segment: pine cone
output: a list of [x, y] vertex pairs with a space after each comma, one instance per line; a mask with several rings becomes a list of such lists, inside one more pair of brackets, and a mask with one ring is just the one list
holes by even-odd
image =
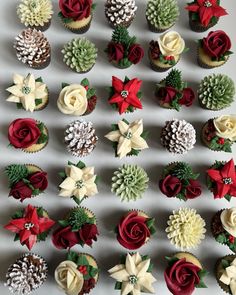
[[177, 154], [183, 154], [190, 150], [194, 147], [194, 145], [196, 142], [196, 133], [194, 127], [189, 123], [184, 120], [183, 120], [174, 119], [170, 121], [166, 121], [166, 124], [162, 130], [161, 137], [161, 142], [162, 144], [169, 152]]
[[15, 39], [14, 48], [16, 49], [16, 53], [18, 60], [22, 61], [23, 63], [28, 65], [29, 67], [36, 68], [41, 68], [47, 65], [50, 61], [51, 49], [49, 42], [42, 32], [35, 29], [28, 28], [28, 29], [23, 30], [21, 34], [18, 35]]
[[157, 41], [152, 40], [149, 44], [149, 51], [152, 59], [154, 59], [154, 60], [159, 58], [161, 52], [160, 51], [159, 45]]
[[39, 287], [46, 281], [47, 277], [48, 267], [46, 261], [38, 255], [29, 253], [22, 256], [21, 258], [17, 259], [15, 263], [10, 266], [6, 275], [6, 280], [7, 280], [5, 284], [9, 289], [12, 294], [26, 295], [37, 289]]
[[223, 212], [223, 209], [219, 211], [213, 216], [211, 224], [211, 229], [212, 233], [215, 238], [219, 235], [225, 232], [225, 231], [222, 224], [220, 217], [222, 212]]
[[90, 122], [86, 122], [81, 120], [77, 120], [73, 122], [67, 127], [67, 128], [65, 132], [65, 142], [67, 145], [67, 150], [73, 155], [78, 157], [82, 157], [86, 156], [92, 152], [96, 146], [96, 145], [98, 138], [95, 133], [95, 130], [92, 123]]

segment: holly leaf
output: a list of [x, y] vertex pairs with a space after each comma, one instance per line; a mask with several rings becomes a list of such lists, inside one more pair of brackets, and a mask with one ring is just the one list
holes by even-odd
[[194, 287], [198, 288], [207, 288], [206, 284], [202, 281], [201, 280], [199, 284]]
[[85, 163], [81, 161], [80, 161], [76, 164], [76, 168], [77, 167], [80, 169], [82, 169], [86, 167]]
[[174, 196], [180, 200], [187, 201], [187, 200], [184, 193], [180, 193], [176, 195], [177, 196]]
[[37, 239], [40, 241], [45, 241], [47, 237], [48, 233], [47, 231], [42, 233], [41, 232], [38, 236], [37, 234]]
[[63, 82], [62, 81], [61, 88], [63, 89], [65, 87], [69, 86], [70, 84]]
[[17, 109], [24, 109], [22, 103], [16, 103]]
[[59, 220], [58, 222], [60, 226], [65, 227], [67, 227], [69, 224], [70, 223], [66, 220]]
[[91, 88], [87, 90], [87, 98], [89, 99], [95, 95], [96, 94], [96, 90], [93, 88]]
[[43, 83], [43, 81], [42, 77], [37, 77], [39, 78], [35, 79], [36, 82], [39, 82]]
[[69, 23], [73, 21], [73, 19], [69, 18], [65, 18], [62, 13], [63, 12], [59, 12], [58, 15], [62, 20], [64, 23]]
[[173, 256], [169, 257], [170, 256], [165, 256], [166, 260], [168, 261], [168, 265], [171, 266], [179, 260], [177, 257]]
[[153, 226], [155, 222], [155, 218], [149, 218], [146, 222], [147, 227], [149, 228]]
[[38, 207], [40, 208], [37, 208], [37, 214], [41, 217], [44, 215], [44, 211], [42, 207]]
[[78, 256], [77, 261], [77, 265], [82, 266], [89, 266], [89, 263], [85, 255], [82, 254]]
[[96, 8], [97, 4], [97, 3], [93, 3], [91, 7], [92, 9], [93, 12]]
[[231, 195], [227, 194], [223, 197], [229, 202], [231, 201]]
[[17, 241], [21, 240], [20, 239], [19, 234], [16, 234], [14, 238], [14, 242]]
[[216, 241], [222, 244], [225, 244], [227, 241], [227, 239], [224, 234], [221, 234], [216, 237]]
[[39, 195], [41, 193], [40, 189], [35, 189], [32, 191], [32, 195], [35, 196]]
[[154, 235], [156, 232], [156, 228], [153, 226], [152, 225], [149, 229], [151, 235]]
[[224, 269], [225, 269], [230, 266], [230, 262], [228, 260], [224, 259], [222, 259], [221, 262], [222, 265]]
[[37, 144], [41, 144], [45, 143], [48, 139], [48, 136], [46, 134], [42, 133], [41, 134], [37, 142]]
[[77, 253], [73, 251], [69, 251], [67, 257], [67, 259], [76, 263], [78, 259], [78, 254]]
[[85, 78], [81, 81], [81, 85], [85, 87], [88, 86], [89, 86], [89, 80], [86, 78]]
[[115, 286], [115, 290], [121, 290], [122, 288], [122, 282], [116, 282]]
[[42, 104], [42, 99], [35, 99], [35, 105], [37, 106], [41, 104]]
[[20, 210], [16, 211], [12, 216], [12, 219], [17, 219], [22, 218], [24, 213], [23, 212], [22, 210]]
[[116, 124], [111, 124], [111, 130], [114, 131], [118, 130], [118, 125]]
[[66, 177], [66, 173], [64, 172], [59, 172], [58, 174], [61, 178], [65, 179]]

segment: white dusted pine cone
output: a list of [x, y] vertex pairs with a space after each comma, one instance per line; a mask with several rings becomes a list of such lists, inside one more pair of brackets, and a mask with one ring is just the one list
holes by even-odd
[[82, 157], [86, 156], [92, 152], [96, 146], [96, 145], [98, 138], [95, 133], [95, 130], [93, 126], [92, 122], [86, 122], [82, 120], [77, 120], [75, 121], [74, 121], [68, 125], [65, 131], [65, 142], [67, 145], [67, 150], [73, 155], [78, 157]]
[[15, 39], [14, 48], [16, 49], [16, 53], [18, 60], [32, 68], [44, 68], [49, 64], [51, 55], [51, 48], [48, 40], [41, 31], [35, 30], [37, 29], [27, 28], [20, 33]]
[[194, 128], [191, 124], [184, 120], [183, 120], [174, 119], [170, 121], [166, 121], [166, 123], [162, 130], [161, 135], [161, 142], [164, 147], [170, 152], [176, 154], [183, 154], [190, 150], [194, 147], [194, 145], [196, 142], [196, 132]]
[[11, 265], [8, 270], [6, 276], [6, 281], [5, 285], [9, 288], [9, 291], [13, 294], [24, 295], [28, 295], [42, 285], [46, 281], [47, 277], [48, 267], [46, 261], [40, 256], [35, 254], [29, 253], [23, 254], [23, 256], [16, 260], [16, 262]]

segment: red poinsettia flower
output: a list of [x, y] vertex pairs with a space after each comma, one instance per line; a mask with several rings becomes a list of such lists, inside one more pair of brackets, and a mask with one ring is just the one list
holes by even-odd
[[27, 246], [30, 251], [34, 245], [37, 241], [37, 235], [38, 235], [50, 229], [55, 223], [54, 221], [46, 217], [39, 217], [37, 212], [37, 208], [33, 206], [29, 205], [28, 205], [25, 209], [23, 217], [21, 218], [12, 219], [8, 224], [4, 226], [4, 228], [19, 235], [20, 241], [22, 245], [26, 245]]
[[184, 8], [192, 12], [197, 12], [199, 15], [200, 21], [202, 25], [206, 27], [210, 22], [212, 17], [216, 17], [218, 18], [220, 17], [228, 14], [224, 8], [218, 5], [218, 1], [216, 0], [196, 0], [191, 4]]
[[137, 78], [130, 80], [126, 83], [121, 81], [120, 79], [114, 76], [112, 78], [112, 86], [115, 92], [111, 98], [109, 99], [109, 103], [112, 104], [117, 104], [119, 111], [120, 114], [124, 113], [128, 108], [129, 106], [133, 106], [135, 108], [142, 109], [142, 105], [137, 95], [141, 86], [142, 82], [142, 81], [137, 79]]
[[222, 198], [226, 195], [228, 194], [231, 196], [235, 196], [236, 198], [236, 172], [234, 162], [232, 158], [230, 161], [225, 164], [220, 170], [212, 169], [207, 170], [207, 172], [211, 180], [216, 184], [216, 188], [213, 193], [214, 193], [214, 198]]

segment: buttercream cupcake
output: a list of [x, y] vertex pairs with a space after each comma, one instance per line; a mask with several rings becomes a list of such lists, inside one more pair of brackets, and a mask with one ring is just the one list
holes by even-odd
[[95, 44], [85, 38], [78, 38], [76, 39], [72, 39], [71, 41], [64, 45], [62, 52], [63, 56], [63, 60], [67, 66], [77, 73], [81, 73], [81, 74], [89, 72], [95, 64], [97, 58], [97, 54], [98, 50], [95, 45]]
[[11, 146], [17, 149], [21, 149], [25, 152], [30, 153], [34, 153], [39, 151], [46, 147], [49, 137], [48, 131], [44, 123], [35, 120], [30, 118], [20, 118], [15, 120], [9, 125], [8, 130], [8, 138]]
[[66, 166], [64, 171], [59, 173], [63, 180], [59, 186], [59, 196], [66, 198], [72, 198], [79, 206], [82, 201], [86, 198], [93, 196], [98, 193], [97, 186], [98, 178], [94, 171], [94, 167], [87, 167], [81, 160], [76, 164], [71, 163], [73, 162], [68, 161], [68, 165]]
[[129, 27], [136, 15], [137, 7], [135, 0], [106, 0], [105, 5], [105, 15], [111, 27], [114, 28], [117, 26], [120, 26]]
[[193, 126], [189, 123], [184, 120], [172, 119], [174, 120], [166, 121], [166, 123], [161, 132], [161, 143], [166, 150], [171, 153], [174, 154], [183, 154], [194, 148], [194, 146], [196, 142], [196, 132]]
[[71, 31], [78, 34], [82, 34], [88, 31], [90, 27], [93, 16], [93, 10], [95, 9], [96, 5], [97, 4], [93, 4], [93, 0], [59, 0], [59, 5], [60, 11], [58, 15], [61, 19], [63, 23], [64, 26]]
[[16, 199], [20, 200], [22, 202], [27, 199], [34, 197], [44, 192], [48, 186], [47, 173], [37, 166], [36, 165], [28, 164], [23, 165], [19, 164], [13, 164], [6, 167], [4, 172], [5, 172], [8, 178], [9, 186], [10, 190], [9, 195]]
[[195, 98], [195, 95], [192, 89], [193, 88], [187, 87], [187, 83], [182, 80], [182, 72], [176, 69], [172, 69], [165, 79], [164, 78], [160, 83], [156, 84], [155, 95], [161, 107], [170, 109], [174, 109], [178, 111], [179, 111], [182, 106], [190, 107], [192, 105]]
[[174, 66], [179, 62], [181, 55], [184, 52], [188, 50], [185, 46], [185, 42], [178, 32], [174, 31], [168, 31], [162, 35], [156, 40], [158, 41], [153, 40], [150, 42], [149, 47], [149, 55], [150, 65], [153, 70], [159, 72], [163, 72], [168, 70]]
[[5, 229], [15, 233], [15, 237], [14, 242], [19, 240], [22, 246], [26, 246], [30, 251], [36, 243], [36, 242], [45, 241], [50, 229], [56, 222], [50, 219], [48, 214], [46, 210], [41, 207], [35, 207], [29, 204], [26, 208], [16, 211], [12, 218], [8, 224], [4, 226]]
[[158, 33], [164, 32], [170, 28], [175, 24], [179, 17], [180, 11], [179, 13], [179, 8], [176, 0], [148, 0], [148, 1], [146, 9], [146, 17], [149, 29], [153, 32]]
[[76, 120], [71, 123], [66, 127], [64, 140], [67, 147], [67, 151], [73, 155], [79, 157], [83, 157], [88, 155], [95, 149], [98, 138], [96, 135], [96, 131], [94, 127], [93, 126], [92, 122], [87, 122], [80, 120]]
[[126, 156], [133, 156], [133, 155], [137, 156], [141, 150], [149, 148], [146, 141], [147, 135], [147, 131], [143, 130], [143, 123], [142, 119], [134, 121], [130, 123], [124, 119], [118, 122], [118, 124], [112, 124], [112, 131], [104, 136], [113, 143], [113, 147], [115, 151], [115, 156], [120, 158], [124, 158]]
[[184, 162], [174, 162], [166, 166], [163, 171], [162, 176], [159, 182], [159, 187], [162, 193], [169, 198], [173, 198], [174, 197], [185, 201], [196, 198], [200, 196], [202, 192], [201, 184], [197, 179], [199, 176], [199, 174], [194, 173], [191, 166]]
[[26, 253], [19, 258], [11, 265], [10, 265], [6, 274], [6, 281], [5, 285], [9, 290], [12, 294], [27, 295], [36, 290], [44, 284], [47, 278], [48, 270], [48, 266], [45, 260], [39, 255], [31, 253]]
[[67, 115], [81, 116], [89, 114], [95, 109], [97, 101], [96, 90], [90, 86], [89, 80], [85, 77], [81, 82], [80, 84], [72, 84], [62, 83], [62, 89], [59, 95], [57, 102], [58, 109], [63, 113]]
[[206, 226], [204, 219], [199, 215], [195, 209], [185, 208], [180, 208], [179, 210], [175, 211], [170, 215], [167, 223], [168, 227], [166, 228], [167, 236], [170, 241], [176, 248], [180, 248], [182, 250], [186, 250], [190, 249], [195, 248], [200, 244], [205, 237], [205, 231], [206, 233], [205, 224]]
[[202, 140], [205, 145], [210, 149], [216, 151], [232, 152], [231, 148], [234, 142], [235, 144], [236, 140], [236, 115], [223, 115], [221, 116], [213, 119], [209, 119], [204, 125], [202, 129]]
[[155, 218], [150, 218], [144, 211], [136, 210], [131, 210], [123, 216], [116, 227], [115, 230], [117, 237], [118, 242], [125, 248], [130, 250], [134, 250], [138, 249], [148, 242], [151, 237], [156, 231], [154, 224], [155, 222]]
[[50, 27], [52, 17], [53, 13], [53, 9], [51, 0], [20, 0], [20, 3], [17, 8], [17, 14], [19, 18], [21, 23], [27, 27], [34, 28], [41, 31], [44, 31]]
[[52, 241], [55, 247], [59, 249], [69, 249], [76, 245], [84, 246], [86, 245], [91, 247], [94, 241], [97, 241], [98, 230], [97, 225], [96, 218], [93, 212], [83, 207], [75, 207], [74, 209], [70, 210], [64, 218], [64, 219], [58, 221], [59, 227], [53, 232]]
[[123, 290], [128, 290], [130, 294], [134, 294], [139, 295], [144, 292], [145, 293], [151, 293], [155, 294], [155, 290], [152, 284], [157, 281], [152, 274], [153, 265], [150, 258], [146, 255], [141, 255], [137, 252], [138, 253], [129, 253], [121, 257], [119, 264], [108, 270], [110, 277], [116, 280], [115, 290], [120, 290], [120, 294], [124, 294]]
[[125, 164], [113, 173], [112, 182], [111, 192], [116, 194], [116, 196], [120, 198], [121, 201], [135, 201], [141, 198], [142, 198], [142, 194], [146, 191], [148, 187], [148, 183], [149, 179], [147, 174], [145, 170], [137, 165]]
[[144, 56], [144, 51], [140, 44], [136, 43], [136, 38], [135, 36], [131, 37], [128, 32], [127, 28], [126, 28], [122, 26], [117, 26], [114, 30], [112, 34], [112, 38], [110, 42], [109, 42], [105, 51], [107, 54], [108, 58], [110, 62], [111, 63], [118, 68], [123, 69], [127, 68], [134, 64], [138, 64], [142, 59]]
[[43, 81], [41, 77], [35, 79], [34, 74], [29, 74], [25, 77], [18, 74], [14, 74], [13, 77], [13, 85], [12, 85], [6, 89], [11, 95], [6, 100], [10, 102], [16, 103], [18, 109], [24, 109], [31, 112], [40, 110], [44, 109], [47, 105], [49, 101], [49, 92], [47, 86]]
[[207, 186], [209, 190], [213, 193], [214, 199], [220, 199], [224, 198], [229, 201], [230, 201], [232, 197], [236, 197], [236, 167], [235, 167], [233, 159], [231, 159], [231, 160], [227, 162], [221, 161], [215, 161], [215, 162], [207, 171]]
[[31, 68], [36, 69], [41, 69], [45, 68], [50, 64], [51, 56], [51, 47], [48, 40], [42, 32], [35, 29], [28, 28], [22, 31], [15, 39], [14, 46], [16, 53], [17, 59]]
[[169, 290], [173, 295], [177, 295], [182, 294], [189, 295], [193, 294], [196, 288], [208, 288], [204, 282], [205, 277], [208, 273], [203, 267], [200, 261], [193, 254], [186, 252], [179, 252], [167, 258], [168, 265], [164, 273], [164, 277], [166, 282], [166, 284]]
[[55, 270], [54, 276], [56, 282], [61, 290], [68, 294], [77, 294], [81, 295], [88, 294], [96, 285], [99, 278], [99, 271], [97, 263], [94, 257], [86, 253], [79, 253], [71, 251], [67, 254], [67, 259], [59, 264]]
[[220, 17], [228, 14], [224, 8], [220, 6], [220, 0], [216, 1], [217, 0], [205, 0], [201, 1], [197, 0], [193, 0], [192, 2], [188, 3], [188, 5], [184, 8], [189, 11], [189, 23], [191, 30], [195, 31], [196, 32], [203, 32], [216, 25], [219, 20]]
[[138, 80], [137, 78], [133, 78], [131, 81], [128, 77], [125, 77], [124, 81], [123, 81], [118, 78], [114, 76], [112, 76], [112, 85], [109, 89], [109, 97], [108, 101], [114, 109], [119, 111], [119, 114], [134, 112], [134, 110], [138, 109], [142, 109], [142, 104], [141, 102], [142, 94], [140, 90], [141, 84], [142, 84], [142, 80]]

